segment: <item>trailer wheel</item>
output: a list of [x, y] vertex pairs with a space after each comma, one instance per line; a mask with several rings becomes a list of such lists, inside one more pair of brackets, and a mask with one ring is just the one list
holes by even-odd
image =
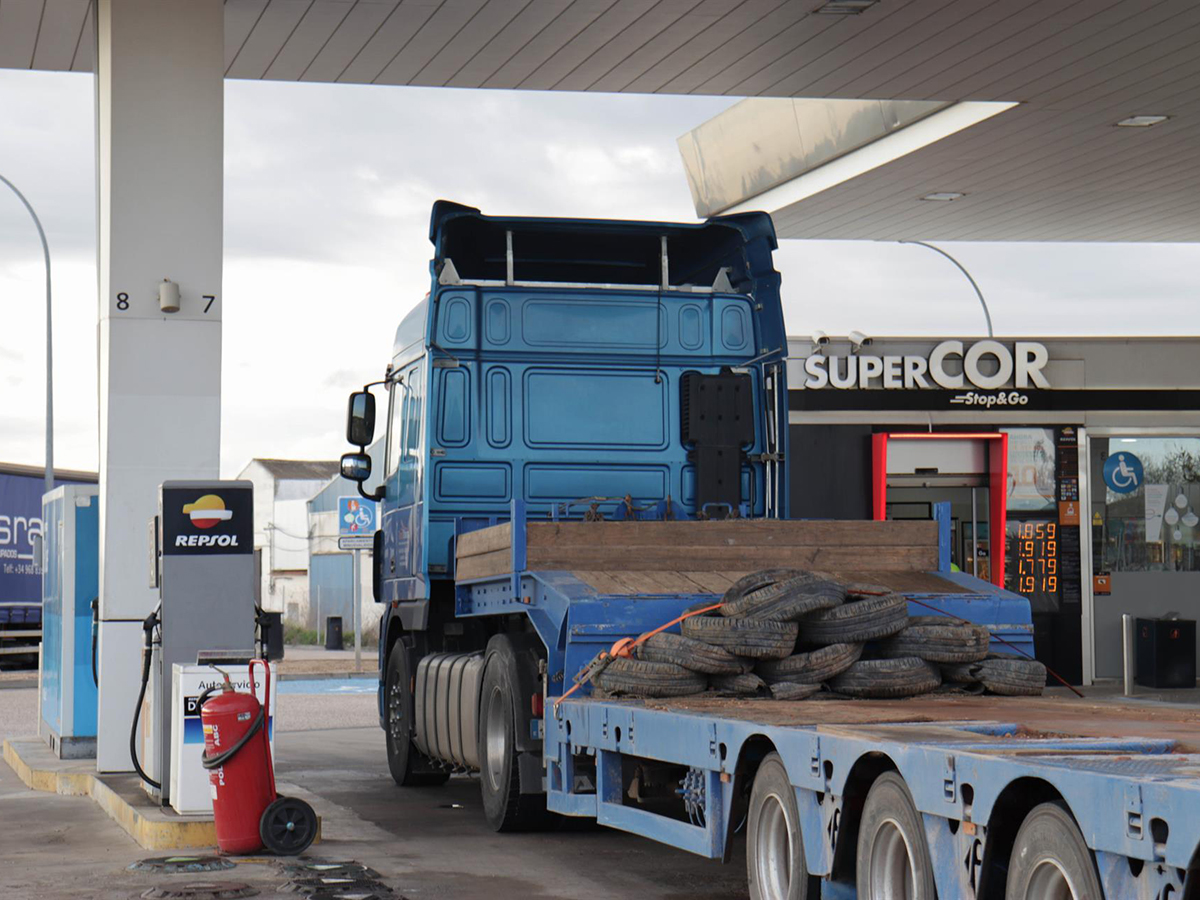
[[433, 769], [412, 742], [412, 729], [414, 705], [411, 688], [412, 673], [408, 664], [408, 650], [402, 640], [398, 640], [389, 653], [384, 684], [385, 724], [385, 741], [389, 770], [396, 783], [402, 787], [443, 785], [449, 778], [448, 772]]
[[1017, 834], [1009, 864], [1005, 900], [1101, 900], [1103, 895], [1093, 856], [1070, 813], [1058, 802], [1048, 802], [1035, 807], [1026, 817]]
[[868, 793], [860, 822], [857, 849], [857, 898], [863, 900], [937, 900], [931, 860], [922, 818], [902, 777], [893, 772], [887, 772], [876, 780]]
[[478, 756], [481, 768], [480, 779], [483, 807], [487, 822], [496, 832], [531, 831], [547, 827], [551, 816], [546, 809], [545, 793], [521, 793], [520, 758], [531, 754], [519, 750], [517, 744], [515, 699], [518, 695], [517, 660], [512, 642], [502, 634], [489, 641], [489, 651], [480, 694]]
[[780, 756], [773, 752], [764, 758], [758, 769], [753, 782], [747, 820], [747, 875], [751, 900], [806, 900], [810, 895], [810, 883], [804, 851], [796, 796]]

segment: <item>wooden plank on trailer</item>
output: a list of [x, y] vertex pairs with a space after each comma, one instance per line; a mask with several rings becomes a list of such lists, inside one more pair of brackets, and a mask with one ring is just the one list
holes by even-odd
[[[690, 570], [686, 570], [681, 573], [694, 583], [698, 585], [700, 589], [710, 593], [719, 594], [724, 594], [738, 578], [729, 578], [725, 573], [717, 572], [709, 572]], [[741, 572], [736, 577], [741, 578]]]
[[510, 549], [500, 549], [467, 557], [457, 558], [455, 575], [456, 581], [463, 581], [509, 574], [512, 569], [512, 559]]
[[601, 571], [581, 571], [572, 573], [572, 575], [602, 594], [624, 595], [628, 592], [626, 587], [612, 577], [609, 573]]
[[692, 546], [795, 547], [840, 545], [901, 546], [924, 544], [937, 545], [937, 523], [925, 521], [812, 521], [735, 520], [711, 522], [685, 521], [663, 522], [586, 522], [530, 523], [528, 530], [528, 547], [634, 547], [677, 544]]
[[456, 548], [456, 557], [460, 559], [511, 547], [512, 535], [511, 522], [497, 525], [462, 534], [457, 537]]
[[864, 546], [852, 546], [788, 548], [786, 553], [777, 548], [655, 546], [623, 549], [619, 552], [607, 547], [528, 548], [527, 567], [532, 570], [594, 570], [638, 572], [662, 570], [702, 571], [744, 571], [762, 568], [789, 567], [824, 570], [885, 571], [929, 571], [937, 568], [937, 548], [915, 546], [897, 547]]

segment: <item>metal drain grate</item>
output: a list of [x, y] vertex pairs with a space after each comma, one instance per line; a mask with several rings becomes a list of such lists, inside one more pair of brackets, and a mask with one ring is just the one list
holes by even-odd
[[354, 861], [331, 861], [319, 859], [303, 859], [297, 863], [282, 864], [280, 868], [283, 874], [291, 878], [336, 877], [378, 880], [382, 876], [376, 871]]
[[259, 894], [258, 890], [244, 883], [205, 881], [197, 881], [149, 889], [136, 896], [146, 900], [235, 900], [239, 898], [249, 897]]
[[330, 875], [325, 874], [315, 877], [295, 878], [281, 887], [281, 891], [307, 895], [319, 893], [362, 893], [392, 897], [392, 890], [374, 878]]
[[128, 870], [166, 874], [197, 873], [233, 869], [237, 864], [225, 858], [213, 856], [170, 856], [150, 858], [136, 862], [128, 866]]

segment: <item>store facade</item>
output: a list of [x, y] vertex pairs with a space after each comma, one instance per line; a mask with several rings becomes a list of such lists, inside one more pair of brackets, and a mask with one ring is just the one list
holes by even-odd
[[1122, 615], [1200, 619], [1200, 341], [1183, 339], [1027, 338], [967, 339], [881, 338], [856, 340], [791, 337], [788, 366], [792, 516], [810, 518], [929, 518], [935, 503], [951, 503], [953, 564], [1030, 598], [1038, 656], [1074, 683], [1116, 678], [1122, 674]]

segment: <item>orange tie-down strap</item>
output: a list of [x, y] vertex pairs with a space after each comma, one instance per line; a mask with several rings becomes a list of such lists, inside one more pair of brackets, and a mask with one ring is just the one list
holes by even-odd
[[623, 638], [614, 643], [608, 651], [603, 651], [576, 677], [574, 686], [554, 701], [553, 707], [557, 709], [558, 705], [582, 686], [587, 683], [606, 666], [608, 662], [617, 657], [630, 657], [635, 648], [653, 636], [677, 624], [690, 617], [710, 612], [719, 608], [723, 604], [719, 602], [702, 608], [691, 610], [664, 624], [648, 632], [644, 633], [635, 639]]

